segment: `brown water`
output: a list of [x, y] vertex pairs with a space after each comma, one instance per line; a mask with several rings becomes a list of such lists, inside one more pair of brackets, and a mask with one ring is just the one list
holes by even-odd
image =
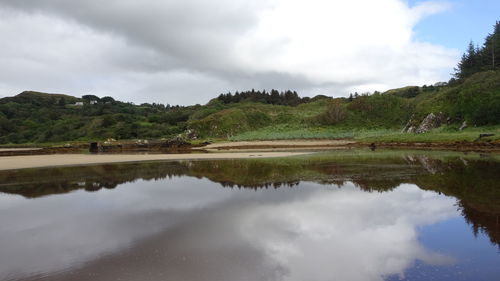
[[500, 280], [500, 163], [497, 156], [472, 154], [381, 151], [346, 151], [321, 153], [310, 156], [279, 159], [165, 162], [40, 169], [0, 172], [0, 280], [215, 280], [219, 281], [258, 280]]

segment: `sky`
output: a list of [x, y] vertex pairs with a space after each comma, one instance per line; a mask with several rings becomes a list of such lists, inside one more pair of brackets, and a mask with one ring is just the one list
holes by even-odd
[[26, 90], [68, 94], [76, 96], [91, 94], [137, 103], [204, 104], [221, 93], [255, 89], [297, 90], [301, 96], [327, 95], [332, 96], [346, 96], [353, 92], [381, 91], [402, 86], [432, 84], [439, 81], [447, 81], [469, 41], [481, 43], [499, 17], [494, 12], [500, 10], [500, 2], [492, 0], [425, 1], [387, 0], [253, 0], [110, 0], [105, 2], [97, 0], [76, 1], [54, 0], [0, 0], [0, 97], [12, 96]]

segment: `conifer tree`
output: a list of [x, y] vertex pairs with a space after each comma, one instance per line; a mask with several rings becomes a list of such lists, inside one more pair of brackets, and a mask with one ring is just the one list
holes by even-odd
[[456, 71], [454, 75], [456, 79], [463, 79], [468, 77], [475, 73], [482, 71], [500, 69], [500, 23], [498, 20], [494, 26], [494, 31], [486, 37], [482, 47], [474, 47], [473, 42], [470, 42], [466, 52], [463, 55], [455, 70]]
[[461, 59], [457, 66], [455, 76], [460, 79], [466, 78], [476, 72], [480, 71], [481, 65], [480, 53], [475, 47], [473, 42], [471, 41], [468, 46], [466, 53], [463, 54]]
[[500, 65], [500, 22], [497, 21], [494, 27], [494, 32], [486, 37], [484, 45], [482, 51], [483, 58], [484, 70], [494, 69], [498, 69]]

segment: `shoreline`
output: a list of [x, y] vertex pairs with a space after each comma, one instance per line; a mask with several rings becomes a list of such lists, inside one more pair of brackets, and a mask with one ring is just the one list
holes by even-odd
[[18, 148], [0, 149], [0, 170], [10, 170], [62, 166], [73, 166], [114, 163], [153, 161], [236, 159], [282, 157], [308, 154], [323, 150], [343, 150], [364, 148], [373, 150], [382, 149], [396, 149], [437, 150], [450, 151], [496, 153], [500, 152], [500, 142], [468, 142], [464, 141], [447, 143], [431, 142], [360, 142], [349, 140], [299, 139], [297, 140], [247, 141], [229, 142], [219, 142], [201, 146], [184, 147], [167, 151], [158, 151], [153, 149], [137, 150], [124, 150], [120, 152], [105, 154], [86, 154], [83, 148], [54, 147], [49, 149], [31, 148]]
[[254, 141], [218, 142], [199, 147], [193, 147], [192, 150], [215, 152], [216, 151], [282, 151], [286, 150], [309, 149], [317, 150], [320, 149], [346, 149], [356, 144], [356, 142], [351, 140], [344, 140], [334, 139], [330, 140], [312, 139], [298, 139], [294, 140], [260, 140]]
[[0, 157], [0, 171], [36, 168], [70, 166], [78, 166], [99, 164], [157, 161], [196, 160], [240, 159], [261, 158], [271, 158], [297, 156], [308, 154], [312, 152], [233, 152], [231, 153], [228, 152], [224, 153], [182, 154], [61, 154], [39, 155], [8, 156]]
[[428, 150], [443, 150], [447, 151], [470, 152], [500, 152], [500, 142], [476, 142], [478, 143], [463, 141], [457, 141], [455, 142], [369, 142], [357, 143], [357, 147], [381, 148], [382, 149], [405, 149]]

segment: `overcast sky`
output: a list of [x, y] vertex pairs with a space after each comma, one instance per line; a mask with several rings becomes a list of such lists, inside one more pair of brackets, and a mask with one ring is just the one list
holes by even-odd
[[[431, 84], [440, 81], [447, 81], [462, 51], [451, 34], [449, 40], [438, 35], [426, 22], [462, 9], [474, 4], [466, 0], [445, 2], [439, 1], [420, 2], [396, 0], [183, 0], [92, 0], [78, 1], [56, 0], [0, 0], [0, 97], [14, 95], [24, 90], [33, 90], [74, 95], [93, 94], [100, 96], [109, 95], [124, 101], [181, 104], [205, 103], [222, 92], [252, 89], [292, 89], [304, 96], [323, 94], [334, 96], [347, 96], [350, 92], [381, 91], [398, 86]], [[433, 25], [440, 33], [459, 33], [450, 26], [448, 30], [438, 22]], [[481, 37], [489, 32], [494, 20], [481, 25]], [[466, 36], [463, 46], [474, 36]], [[452, 20], [459, 20], [457, 11]]]

